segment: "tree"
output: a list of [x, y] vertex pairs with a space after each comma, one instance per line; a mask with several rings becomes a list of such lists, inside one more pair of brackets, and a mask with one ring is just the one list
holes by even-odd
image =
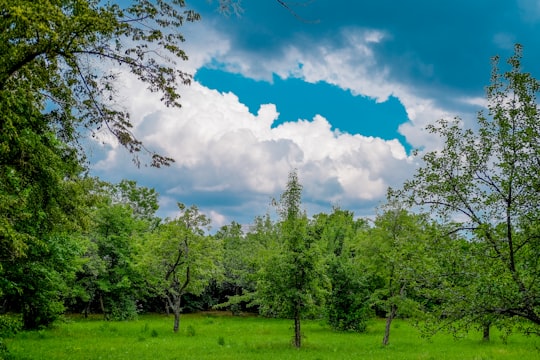
[[365, 331], [371, 312], [369, 300], [372, 292], [375, 288], [376, 277], [366, 271], [362, 263], [357, 260], [359, 237], [366, 236], [368, 229], [367, 221], [360, 219], [355, 220], [352, 212], [334, 207], [332, 214], [321, 213], [315, 216], [310, 228], [313, 235], [320, 242], [325, 254], [325, 261], [331, 289], [325, 301], [325, 312], [328, 322], [333, 329], [340, 331], [352, 331], [361, 332]]
[[239, 224], [234, 223], [230, 226], [223, 227], [216, 235], [223, 243], [223, 264], [226, 286], [233, 289], [227, 296], [227, 301], [214, 307], [218, 308], [230, 308], [233, 313], [243, 310], [258, 311], [265, 313], [265, 306], [260, 308], [261, 303], [257, 291], [257, 284], [262, 269], [268, 258], [274, 255], [278, 248], [277, 226], [271, 219], [268, 213], [264, 216], [258, 216], [254, 219], [254, 223], [244, 235]]
[[57, 139], [54, 132], [48, 127], [48, 118], [31, 107], [27, 107], [26, 99], [27, 95], [20, 92], [9, 93], [0, 90], [0, 186], [0, 295], [6, 303], [21, 311], [25, 328], [29, 329], [48, 325], [63, 311], [62, 296], [66, 290], [66, 280], [71, 277], [76, 267], [76, 258], [81, 250], [74, 235], [82, 229], [86, 221], [86, 196], [83, 182], [80, 177], [81, 168], [73, 150]]
[[326, 277], [324, 272], [323, 259], [313, 237], [309, 236], [308, 229], [308, 218], [301, 208], [301, 195], [302, 187], [298, 180], [296, 171], [291, 171], [286, 189], [282, 194], [279, 202], [276, 202], [278, 212], [280, 216], [279, 231], [280, 241], [276, 252], [270, 255], [267, 261], [263, 266], [257, 286], [257, 294], [263, 311], [274, 313], [280, 316], [292, 318], [294, 322], [294, 344], [297, 348], [301, 347], [301, 319], [305, 316], [310, 315], [318, 305], [323, 300], [326, 288]]
[[390, 201], [383, 212], [377, 216], [369, 237], [365, 239], [359, 251], [366, 272], [377, 274], [382, 280], [382, 286], [374, 291], [372, 295], [373, 304], [385, 312], [386, 322], [382, 344], [388, 346], [392, 321], [399, 315], [413, 315], [421, 310], [421, 304], [412, 296], [426, 285], [426, 278], [433, 261], [427, 250], [428, 238], [434, 235], [425, 216], [411, 214], [402, 208], [401, 204], [394, 201]]
[[[178, 106], [177, 83], [189, 83], [190, 76], [175, 69], [173, 59], [167, 60], [168, 55], [178, 59], [187, 58], [179, 46], [183, 37], [171, 29], [187, 21], [199, 19], [193, 11], [183, 11], [184, 1], [134, 1], [126, 8], [93, 0], [70, 0], [16, 1], [0, 0], [0, 234], [1, 264], [0, 295], [10, 303], [20, 305], [26, 328], [33, 328], [49, 324], [63, 309], [60, 299], [66, 279], [70, 278], [78, 252], [74, 234], [81, 230], [85, 223], [85, 193], [80, 189], [83, 154], [77, 144], [85, 128], [94, 131], [101, 127], [109, 129], [127, 149], [133, 153], [135, 162], [139, 164], [138, 153], [146, 149], [130, 132], [130, 116], [114, 102], [114, 84], [120, 73], [114, 73], [113, 66], [124, 68], [133, 73], [153, 91], [161, 92], [166, 105]], [[168, 165], [172, 159], [150, 152], [152, 166]]]
[[87, 253], [88, 261], [84, 269], [87, 276], [91, 275], [90, 294], [89, 302], [95, 299], [99, 302], [100, 309], [106, 319], [123, 320], [135, 318], [137, 314], [136, 298], [137, 292], [138, 275], [135, 270], [134, 265], [135, 238], [141, 235], [140, 223], [134, 218], [132, 211], [128, 206], [120, 204], [109, 204], [97, 209], [94, 218], [94, 223], [90, 237], [91, 244]]
[[176, 219], [167, 221], [162, 224], [141, 243], [139, 259], [139, 266], [149, 286], [156, 294], [165, 298], [169, 307], [174, 315], [174, 323], [173, 328], [174, 332], [178, 332], [180, 323], [180, 316], [182, 308], [182, 296], [188, 293], [198, 295], [203, 292], [210, 279], [216, 279], [219, 274], [218, 264], [221, 254], [221, 243], [204, 233], [211, 221], [194, 206], [187, 208], [182, 203], [178, 203], [180, 214]]
[[540, 238], [538, 230], [538, 216], [540, 212], [540, 180], [538, 176], [540, 161], [540, 119], [536, 96], [540, 89], [540, 83], [528, 73], [521, 70], [522, 47], [516, 44], [514, 55], [508, 59], [510, 70], [500, 73], [498, 57], [494, 57], [491, 84], [487, 88], [488, 113], [479, 112], [477, 129], [463, 129], [459, 118], [452, 121], [442, 120], [427, 129], [444, 139], [444, 146], [441, 150], [429, 152], [423, 156], [424, 164], [404, 187], [405, 193], [412, 202], [428, 208], [442, 220], [453, 220], [451, 232], [464, 232], [466, 238], [475, 244], [473, 251], [478, 268], [488, 272], [478, 277], [474, 292], [464, 294], [470, 306], [463, 316], [474, 317], [492, 316], [509, 319], [518, 318], [528, 322], [530, 331], [536, 331], [540, 321], [540, 284], [537, 280], [540, 276], [539, 258], [540, 250]]
[[[93, 131], [102, 127], [107, 129], [133, 154], [135, 163], [140, 164], [138, 154], [147, 148], [129, 131], [132, 125], [128, 114], [115, 103], [115, 83], [121, 74], [112, 68], [125, 68], [145, 83], [150, 91], [161, 93], [164, 103], [171, 106], [179, 106], [178, 84], [190, 84], [191, 76], [176, 68], [175, 60], [186, 60], [187, 56], [179, 45], [185, 38], [176, 30], [186, 21], [191, 22], [199, 19], [199, 15], [191, 10], [186, 10], [184, 0], [157, 1], [139, 0], [131, 2], [124, 8], [117, 4], [91, 0], [66, 0], [20, 1], [0, 0], [0, 31], [0, 101], [9, 107], [9, 112], [2, 112], [2, 122], [9, 124], [13, 121], [12, 113], [21, 111], [10, 99], [22, 98], [26, 103], [26, 107], [44, 113], [50, 126], [67, 143], [75, 141], [80, 137], [79, 130], [84, 127]], [[151, 166], [169, 165], [172, 159], [147, 150], [152, 157]]]

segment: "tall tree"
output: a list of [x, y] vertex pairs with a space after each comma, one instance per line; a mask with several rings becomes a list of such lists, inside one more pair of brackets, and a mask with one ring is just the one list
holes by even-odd
[[0, 296], [22, 312], [25, 328], [34, 328], [47, 325], [63, 311], [61, 295], [65, 292], [65, 280], [70, 278], [75, 266], [74, 260], [81, 250], [72, 234], [77, 233], [85, 223], [85, 190], [79, 177], [81, 170], [75, 152], [56, 138], [55, 133], [48, 125], [49, 119], [27, 103], [28, 93], [0, 91]]
[[[405, 191], [413, 202], [428, 208], [442, 219], [454, 220], [453, 232], [465, 232], [467, 238], [476, 243], [474, 249], [475, 259], [489, 275], [478, 277], [477, 291], [465, 294], [471, 305], [463, 316], [477, 316], [490, 315], [499, 318], [520, 318], [528, 321], [536, 332], [540, 323], [540, 270], [538, 259], [540, 252], [540, 237], [538, 231], [538, 216], [540, 212], [540, 181], [537, 173], [540, 163], [540, 128], [539, 107], [535, 99], [540, 89], [540, 82], [521, 69], [522, 47], [516, 44], [514, 55], [508, 61], [510, 69], [503, 73], [499, 70], [499, 58], [494, 57], [491, 84], [487, 88], [488, 113], [479, 112], [477, 129], [463, 129], [459, 118], [453, 121], [441, 120], [428, 130], [444, 139], [444, 146], [441, 150], [427, 153], [423, 158], [424, 164], [410, 181], [405, 184]], [[478, 292], [482, 288], [482, 297]]]
[[180, 214], [176, 219], [167, 221], [161, 225], [141, 243], [140, 251], [139, 267], [152, 290], [159, 296], [163, 296], [174, 315], [173, 331], [178, 332], [180, 324], [180, 316], [182, 308], [182, 296], [188, 293], [198, 295], [202, 293], [211, 279], [218, 279], [220, 270], [218, 266], [222, 250], [220, 242], [205, 233], [211, 221], [194, 206], [187, 208], [183, 203], [178, 203]]
[[323, 299], [327, 286], [322, 257], [319, 248], [313, 238], [308, 234], [308, 219], [301, 207], [301, 196], [302, 188], [295, 170], [289, 174], [286, 190], [282, 193], [280, 201], [276, 203], [278, 212], [280, 216], [279, 230], [280, 242], [277, 251], [271, 255], [264, 265], [259, 279], [257, 293], [263, 308], [278, 315], [292, 318], [294, 322], [294, 344], [297, 348], [301, 347], [301, 319], [305, 316], [310, 315]]

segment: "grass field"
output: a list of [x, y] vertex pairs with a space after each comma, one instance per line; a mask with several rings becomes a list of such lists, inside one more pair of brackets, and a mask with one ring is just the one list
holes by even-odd
[[439, 334], [430, 340], [422, 339], [416, 329], [404, 321], [396, 320], [393, 327], [389, 346], [385, 347], [381, 345], [384, 323], [381, 319], [371, 322], [366, 333], [361, 334], [332, 332], [324, 323], [316, 321], [303, 321], [304, 344], [300, 351], [291, 346], [292, 330], [292, 321], [254, 317], [233, 317], [220, 314], [194, 314], [182, 316], [181, 329], [176, 335], [172, 331], [172, 317], [153, 315], [141, 316], [139, 320], [127, 322], [107, 322], [97, 319], [68, 318], [66, 322], [59, 324], [52, 329], [33, 332], [23, 332], [6, 342], [15, 359], [210, 359], [266, 359], [270, 360], [285, 359], [432, 359], [486, 360], [491, 359], [517, 359], [521, 360], [540, 359], [540, 337], [510, 336], [505, 344], [495, 331], [489, 343], [482, 342], [480, 333], [472, 333], [466, 338], [456, 340], [450, 335]]

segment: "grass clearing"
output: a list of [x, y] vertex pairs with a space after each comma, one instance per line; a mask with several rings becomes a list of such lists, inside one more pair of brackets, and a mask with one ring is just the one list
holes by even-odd
[[17, 359], [185, 359], [314, 359], [420, 359], [424, 360], [455, 359], [485, 360], [498, 359], [540, 359], [540, 337], [527, 337], [519, 334], [511, 335], [505, 344], [494, 330], [490, 343], [481, 342], [481, 333], [471, 333], [468, 337], [456, 340], [449, 334], [440, 334], [429, 340], [421, 338], [417, 330], [405, 321], [396, 319], [388, 347], [381, 346], [384, 320], [373, 320], [364, 334], [333, 332], [321, 321], [303, 321], [303, 347], [299, 350], [292, 347], [292, 321], [254, 317], [234, 317], [210, 313], [182, 315], [179, 334], [172, 333], [172, 317], [157, 315], [145, 315], [135, 321], [117, 322], [106, 322], [99, 319], [86, 319], [73, 316], [49, 330], [19, 333], [15, 338], [6, 341], [11, 353]]

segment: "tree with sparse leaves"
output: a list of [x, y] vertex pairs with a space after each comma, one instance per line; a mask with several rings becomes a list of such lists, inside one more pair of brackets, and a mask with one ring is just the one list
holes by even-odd
[[500, 72], [498, 57], [494, 58], [491, 83], [487, 88], [488, 112], [479, 112], [477, 128], [469, 129], [463, 128], [460, 120], [440, 120], [437, 125], [430, 126], [428, 130], [442, 138], [445, 144], [441, 150], [429, 152], [423, 156], [424, 164], [410, 181], [405, 184], [405, 192], [412, 202], [427, 208], [444, 220], [452, 221], [452, 232], [463, 232], [465, 237], [475, 244], [471, 249], [475, 268], [483, 271], [482, 276], [477, 276], [469, 291], [462, 291], [467, 311], [459, 313], [460, 318], [473, 321], [493, 318], [510, 320], [520, 319], [525, 331], [538, 332], [540, 321], [540, 269], [539, 265], [540, 243], [539, 219], [540, 211], [540, 178], [537, 173], [540, 166], [540, 110], [536, 98], [540, 90], [540, 82], [530, 74], [523, 71], [521, 66], [522, 46], [516, 45], [514, 55], [508, 59], [509, 71]]

